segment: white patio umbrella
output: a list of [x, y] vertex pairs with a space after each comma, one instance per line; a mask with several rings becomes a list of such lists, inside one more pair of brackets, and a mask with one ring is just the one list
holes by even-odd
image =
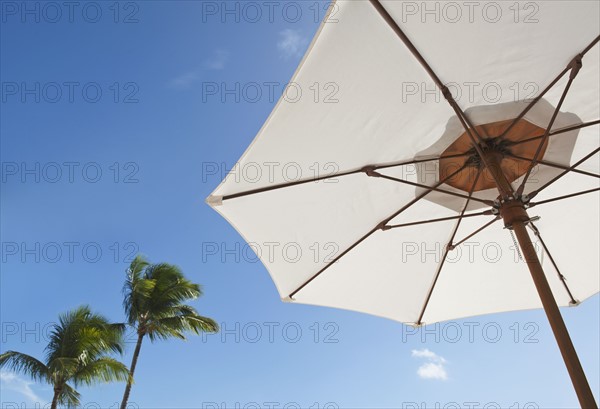
[[[373, 1], [335, 1], [291, 81], [290, 86], [232, 172], [206, 201], [231, 223], [260, 256], [284, 301], [329, 306], [363, 312], [418, 326], [475, 315], [544, 307], [582, 407], [597, 407], [557, 306], [574, 306], [599, 292], [599, 164], [600, 72], [599, 61], [600, 3], [595, 1], [558, 1], [517, 3], [460, 3]], [[533, 244], [527, 228], [535, 235]]]

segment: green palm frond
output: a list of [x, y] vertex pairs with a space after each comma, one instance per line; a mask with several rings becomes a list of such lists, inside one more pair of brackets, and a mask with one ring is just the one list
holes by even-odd
[[55, 325], [50, 334], [50, 340], [46, 349], [47, 363], [62, 357], [69, 357], [74, 358], [85, 356], [89, 359], [94, 359], [103, 354], [111, 352], [122, 353], [123, 349], [123, 334], [125, 330], [125, 326], [121, 324], [112, 324], [103, 316], [92, 312], [88, 306], [82, 306], [59, 316], [59, 323]]
[[105, 321], [100, 323], [96, 323], [82, 328], [79, 334], [80, 340], [79, 348], [92, 359], [107, 352], [122, 353], [123, 349], [123, 335], [126, 327], [119, 325], [112, 325]]
[[148, 298], [154, 287], [155, 283], [154, 281], [146, 279], [146, 275], [145, 271], [149, 268], [149, 262], [142, 256], [138, 255], [131, 263], [127, 271], [127, 277], [123, 289], [124, 299], [123, 304], [127, 318], [128, 323], [133, 326], [140, 311], [144, 309], [143, 302]]
[[165, 339], [171, 337], [175, 337], [181, 339], [185, 339], [184, 332], [191, 332], [198, 334], [205, 332], [210, 333], [218, 332], [219, 328], [218, 324], [210, 318], [199, 315], [193, 307], [186, 305], [181, 305], [170, 308], [169, 313], [164, 316], [153, 321], [148, 327], [148, 334], [151, 340], [160, 339]]
[[54, 359], [62, 357], [77, 357], [82, 351], [78, 348], [79, 342], [79, 334], [81, 330], [87, 323], [87, 319], [92, 311], [86, 306], [82, 306], [67, 312], [60, 315], [58, 324], [55, 324], [50, 334], [50, 339], [46, 348], [47, 362], [52, 362]]
[[137, 255], [134, 260], [130, 263], [130, 266], [128, 270], [128, 274], [132, 275], [133, 277], [137, 277], [141, 276], [143, 272], [150, 264], [146, 258], [142, 255]]
[[76, 385], [80, 384], [91, 385], [97, 382], [130, 381], [129, 372], [123, 364], [107, 356], [111, 353], [122, 353], [124, 344], [123, 337], [126, 325], [110, 323], [104, 316], [92, 312], [88, 306], [82, 306], [60, 315], [58, 321], [51, 330], [49, 342], [45, 349], [46, 355], [46, 364], [28, 355], [13, 351], [8, 351], [0, 355], [0, 366], [27, 375], [37, 381], [43, 381], [53, 385], [58, 401], [61, 405], [74, 408], [80, 405], [80, 395], [68, 382]]
[[166, 283], [170, 282], [174, 282], [184, 277], [182, 272], [178, 266], [166, 263], [156, 263], [158, 264], [153, 264], [148, 267], [145, 272], [145, 278], [158, 280]]
[[119, 381], [125, 382], [129, 380], [129, 372], [126, 366], [120, 362], [112, 358], [107, 357], [103, 357], [87, 363], [78, 370], [72, 378], [75, 386], [83, 384], [89, 386], [94, 385], [97, 381], [108, 383], [108, 382]]
[[62, 379], [69, 379], [77, 370], [80, 365], [80, 361], [78, 357], [57, 357], [48, 363], [48, 368], [53, 378], [56, 382]]
[[14, 372], [22, 374], [30, 377], [36, 381], [40, 381], [49, 382], [49, 369], [44, 363], [29, 355], [14, 351], [8, 351], [0, 355], [0, 368], [6, 368]]
[[129, 273], [124, 288], [124, 304], [129, 324], [137, 327], [143, 334], [148, 334], [151, 340], [168, 338], [172, 337], [185, 339], [185, 332], [192, 332], [198, 334], [202, 332], [218, 332], [218, 325], [212, 319], [199, 315], [197, 311], [184, 303], [202, 296], [203, 292], [201, 286], [186, 279], [179, 267], [165, 263], [145, 264], [143, 271], [139, 270], [133, 275], [134, 266], [130, 266]]
[[153, 314], [160, 315], [163, 310], [179, 305], [183, 302], [195, 299], [199, 297], [201, 293], [199, 285], [191, 283], [187, 280], [183, 279], [177, 282], [172, 283], [168, 286], [164, 286], [160, 292], [158, 284], [157, 287], [153, 293], [153, 298], [148, 303], [148, 308]]
[[204, 316], [198, 315], [194, 315], [185, 317], [187, 324], [191, 330], [197, 334], [204, 333], [215, 333], [219, 331], [219, 326], [216, 321], [210, 318]]
[[68, 408], [76, 408], [80, 406], [80, 394], [74, 388], [67, 384], [63, 384], [62, 387], [61, 393], [60, 393], [58, 402], [59, 404]]

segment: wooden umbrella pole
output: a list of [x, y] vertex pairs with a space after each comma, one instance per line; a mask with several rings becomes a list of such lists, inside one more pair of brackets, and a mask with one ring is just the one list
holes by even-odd
[[525, 223], [521, 221], [515, 221], [512, 225], [524, 258], [528, 266], [548, 319], [558, 344], [559, 348], [572, 381], [575, 390], [582, 408], [598, 408], [573, 344], [554, 297], [525, 226]]
[[[512, 198], [508, 201], [501, 202], [499, 210], [506, 227], [514, 231], [522, 253], [530, 272], [561, 353], [582, 408], [588, 408], [597, 409], [598, 407], [563, 319], [531, 240], [526, 227], [529, 217], [520, 198]], [[502, 157], [499, 153], [491, 151], [486, 153], [489, 172], [497, 174], [495, 179], [501, 184], [509, 184], [500, 166]], [[507, 186], [498, 186], [499, 191], [505, 190]]]

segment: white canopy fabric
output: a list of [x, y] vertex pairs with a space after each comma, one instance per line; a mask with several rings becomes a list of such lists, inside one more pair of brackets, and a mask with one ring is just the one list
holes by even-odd
[[[442, 183], [438, 188], [464, 195], [460, 197], [434, 191], [417, 200], [425, 188], [367, 175], [359, 170], [368, 167], [438, 158], [464, 130], [446, 99], [416, 58], [369, 1], [336, 1], [292, 79], [289, 88], [235, 168], [207, 200], [245, 238], [267, 268], [283, 300], [359, 311], [411, 324], [425, 324], [482, 314], [542, 307], [534, 285], [509, 232], [499, 220], [469, 238], [472, 233], [496, 217], [488, 214], [463, 218], [451, 243], [463, 242], [444, 256], [457, 224], [456, 219], [382, 230], [380, 224], [394, 225], [459, 215], [467, 202], [466, 193]], [[600, 118], [600, 56], [597, 38], [600, 31], [600, 3], [587, 1], [507, 2], [484, 2], [470, 8], [455, 2], [454, 10], [437, 1], [426, 11], [422, 2], [384, 1], [380, 2], [453, 95], [474, 126], [514, 118], [564, 70], [577, 54], [589, 48], [551, 130], [584, 125], [580, 128], [550, 136], [543, 160], [567, 168], [597, 149], [600, 143], [600, 125], [584, 126]], [[564, 306], [585, 300], [599, 291], [599, 192], [536, 205], [529, 210], [549, 252], [566, 281], [561, 281], [549, 254], [536, 242], [544, 270], [558, 304]], [[536, 202], [599, 187], [598, 177], [570, 171], [531, 200]], [[440, 182], [437, 160], [377, 170], [385, 175], [430, 187]], [[567, 72], [523, 118], [545, 130], [569, 78]], [[524, 193], [533, 192], [564, 171], [560, 168], [539, 164], [526, 182]], [[576, 167], [584, 172], [600, 174], [598, 152]], [[489, 202], [469, 200], [466, 216], [490, 209]], [[493, 201], [499, 195], [496, 189], [473, 192], [473, 198]], [[513, 181], [516, 190], [523, 178]]]

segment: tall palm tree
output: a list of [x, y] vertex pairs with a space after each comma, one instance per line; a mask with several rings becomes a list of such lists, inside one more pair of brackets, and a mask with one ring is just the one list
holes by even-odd
[[123, 353], [123, 333], [125, 328], [123, 324], [112, 324], [102, 316], [91, 312], [90, 307], [82, 306], [59, 316], [59, 323], [54, 324], [46, 350], [45, 363], [29, 355], [14, 351], [8, 351], [0, 355], [0, 368], [6, 367], [15, 372], [30, 376], [33, 380], [52, 384], [54, 393], [51, 408], [56, 409], [58, 404], [74, 407], [78, 406], [80, 395], [75, 388], [81, 385], [90, 386], [98, 382], [129, 381], [129, 373], [125, 365], [110, 357], [109, 353]]
[[127, 278], [123, 289], [124, 295], [124, 307], [128, 323], [136, 329], [138, 337], [130, 368], [131, 377], [127, 383], [120, 409], [125, 409], [129, 398], [134, 374], [143, 339], [147, 335], [151, 342], [160, 339], [176, 338], [185, 339], [185, 332], [191, 331], [197, 334], [204, 332], [218, 332], [218, 324], [212, 319], [202, 316], [191, 306], [184, 304], [187, 300], [199, 298], [202, 294], [201, 286], [186, 279], [180, 269], [176, 266], [165, 263], [151, 264], [143, 257], [138, 255], [132, 262], [127, 271]]

